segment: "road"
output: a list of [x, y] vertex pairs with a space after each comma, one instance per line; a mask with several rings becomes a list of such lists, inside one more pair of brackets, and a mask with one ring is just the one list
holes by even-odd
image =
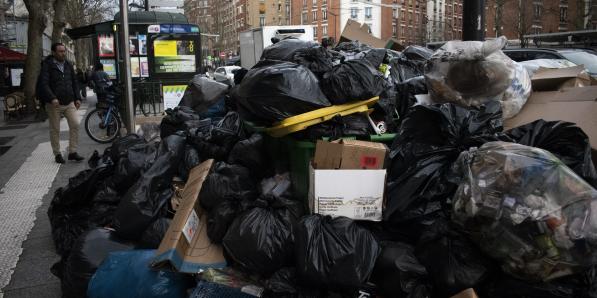
[[[2, 229], [0, 236], [0, 297], [42, 297], [46, 298], [61, 297], [60, 280], [51, 274], [50, 267], [59, 260], [53, 245], [49, 220], [47, 216], [47, 209], [56, 189], [67, 184], [69, 178], [87, 167], [87, 162], [76, 163], [67, 161], [64, 165], [56, 164], [50, 147], [48, 121], [43, 122], [4, 124], [0, 129], [0, 153], [5, 152], [0, 157], [0, 186], [0, 225]], [[88, 98], [79, 111], [81, 122], [79, 133], [79, 154], [89, 158], [95, 149], [101, 152], [107, 146], [95, 143], [86, 135], [83, 125], [84, 117], [87, 111], [95, 108], [95, 95], [88, 91]], [[68, 126], [62, 118], [60, 138], [64, 157], [68, 142]]]

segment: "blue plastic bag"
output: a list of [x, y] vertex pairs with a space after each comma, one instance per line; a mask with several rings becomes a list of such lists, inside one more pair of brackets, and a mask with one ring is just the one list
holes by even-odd
[[111, 253], [98, 269], [89, 284], [87, 294], [88, 298], [116, 298], [120, 297], [127, 298], [139, 297], [148, 298], [178, 298], [187, 296], [187, 290], [193, 286], [192, 281], [187, 275], [181, 273], [165, 271], [155, 271], [150, 269], [149, 265], [155, 254], [156, 250], [135, 250]]

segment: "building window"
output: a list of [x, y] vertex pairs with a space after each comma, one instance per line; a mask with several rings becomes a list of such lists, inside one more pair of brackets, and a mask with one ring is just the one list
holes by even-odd
[[307, 5], [307, 0], [303, 0], [303, 7], [306, 7]]
[[327, 20], [327, 11], [326, 9], [322, 9], [322, 20]]
[[265, 18], [264, 16], [260, 16], [259, 19], [259, 23], [261, 27], [265, 26]]
[[323, 0], [322, 2], [322, 6], [326, 6], [327, 4], [327, 0]]
[[540, 19], [541, 17], [541, 5], [537, 3], [535, 3], [534, 6], [534, 18], [536, 19]]
[[326, 26], [322, 26], [322, 35], [325, 37], [327, 37], [328, 33], [328, 27]]
[[317, 11], [313, 11], [312, 14], [312, 20], [313, 22], [317, 21]]
[[366, 24], [368, 27], [368, 33], [370, 33], [371, 35], [372, 31], [372, 24], [370, 23], [366, 23]]
[[398, 10], [395, 8], [393, 8], [392, 15], [394, 19], [397, 19], [398, 17]]
[[564, 22], [563, 23], [567, 22], [567, 12], [568, 8], [566, 7], [560, 7], [560, 22]]
[[534, 28], [533, 29], [533, 34], [540, 34], [541, 32], [541, 28], [536, 27]]
[[392, 26], [392, 36], [395, 37], [396, 37], [397, 31], [397, 26], [398, 25], [394, 24]]
[[308, 21], [308, 17], [307, 12], [303, 12], [301, 16], [301, 22], [304, 26], [305, 23], [306, 25]]
[[278, 12], [281, 12], [282, 10], [282, 5], [280, 4], [278, 4]]
[[402, 16], [402, 20], [403, 22], [406, 21], [406, 13], [407, 12], [403, 11]]
[[315, 26], [314, 28], [313, 26], [313, 35], [314, 39], [317, 39], [317, 29], [319, 29]]
[[317, 0], [313, 0], [312, 2], [312, 6], [315, 7], [317, 7]]
[[405, 27], [402, 27], [401, 30], [401, 35], [403, 38], [406, 34], [405, 33]]
[[372, 7], [366, 7], [365, 10], [365, 18], [370, 19], [372, 16]]
[[358, 9], [353, 7], [352, 9], [351, 7], [351, 18], [356, 19], [358, 16]]

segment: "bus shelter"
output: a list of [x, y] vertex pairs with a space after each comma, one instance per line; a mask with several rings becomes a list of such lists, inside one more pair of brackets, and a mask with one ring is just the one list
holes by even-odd
[[[189, 82], [195, 74], [203, 72], [202, 66], [200, 30], [196, 25], [190, 24], [184, 14], [146, 11], [129, 12], [129, 38], [131, 73], [133, 84], [133, 101], [136, 116], [144, 115], [149, 116], [161, 115], [165, 109], [175, 107], [182, 97]], [[90, 38], [92, 42], [94, 64], [100, 62], [104, 65], [104, 69], [113, 81], [122, 81], [123, 58], [122, 48], [119, 44], [120, 13], [117, 13], [111, 21], [66, 30], [71, 39]]]

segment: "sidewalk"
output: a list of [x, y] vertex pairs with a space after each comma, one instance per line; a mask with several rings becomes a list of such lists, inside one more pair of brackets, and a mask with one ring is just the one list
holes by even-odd
[[[49, 143], [48, 122], [36, 123], [11, 134], [17, 135], [10, 150], [0, 157], [0, 161], [12, 165], [0, 169], [0, 182], [4, 186], [0, 194], [0, 222], [5, 229], [0, 237], [1, 252], [0, 263], [0, 297], [61, 297], [60, 280], [51, 274], [50, 267], [60, 259], [54, 250], [47, 210], [56, 189], [67, 184], [69, 178], [87, 167], [86, 161], [80, 163], [68, 162], [64, 165], [59, 165], [54, 162]], [[101, 152], [107, 146], [93, 142], [87, 135], [83, 126], [86, 112], [95, 107], [95, 95], [91, 91], [80, 109], [81, 125], [79, 131], [79, 153], [87, 158], [96, 150]], [[64, 118], [61, 122], [61, 148], [64, 152], [68, 145], [68, 126]], [[0, 139], [4, 131], [0, 130]]]

